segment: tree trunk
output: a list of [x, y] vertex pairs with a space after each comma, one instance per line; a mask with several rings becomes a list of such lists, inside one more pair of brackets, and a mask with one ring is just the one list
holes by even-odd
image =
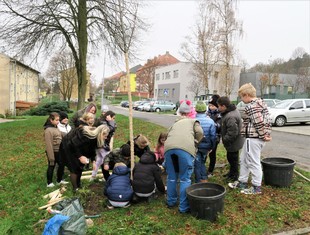
[[133, 173], [132, 169], [134, 168], [135, 158], [134, 154], [134, 150], [133, 131], [133, 121], [132, 104], [131, 87], [130, 78], [129, 63], [128, 52], [125, 52], [125, 60], [126, 68], [127, 86], [128, 93], [129, 109], [129, 132], [131, 155], [131, 179], [133, 179]]
[[84, 107], [85, 106], [86, 88], [88, 83], [86, 75], [87, 75], [86, 59], [87, 55], [87, 48], [88, 44], [87, 33], [87, 10], [86, 1], [84, 0], [79, 0], [78, 13], [78, 20], [79, 24], [78, 26], [77, 33], [79, 48], [79, 52], [78, 50], [80, 60], [76, 63], [76, 67], [78, 79], [78, 101], [77, 108], [78, 110]]

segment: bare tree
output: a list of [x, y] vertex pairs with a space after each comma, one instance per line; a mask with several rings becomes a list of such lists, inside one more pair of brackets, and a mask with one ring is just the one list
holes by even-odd
[[186, 42], [183, 43], [181, 47], [182, 52], [181, 53], [184, 58], [188, 61], [193, 63], [193, 72], [195, 75], [196, 79], [202, 80], [194, 83], [201, 83], [205, 90], [209, 90], [208, 78], [209, 80], [209, 75], [212, 70], [212, 65], [216, 63], [217, 54], [216, 50], [216, 46], [217, 42], [215, 40], [214, 35], [216, 24], [212, 15], [210, 15], [208, 1], [201, 1], [198, 7], [199, 11], [198, 18], [196, 22], [195, 27], [191, 35], [186, 37]]
[[[129, 128], [130, 136], [131, 158], [131, 168], [135, 167], [134, 166], [134, 151], [133, 128], [133, 124], [132, 103], [130, 75], [129, 62], [130, 49], [134, 46], [134, 43], [137, 43], [137, 33], [138, 29], [143, 29], [138, 27], [141, 23], [138, 17], [138, 11], [140, 4], [136, 1], [130, 1], [126, 5], [124, 0], [116, 0], [115, 10], [116, 14], [113, 15], [113, 18], [109, 18], [108, 25], [109, 29], [113, 27], [114, 34], [118, 36], [113, 38], [118, 51], [119, 51], [123, 54], [126, 67], [127, 84], [129, 107]], [[132, 170], [131, 172], [131, 179], [132, 177]]]
[[305, 53], [306, 53], [305, 49], [301, 47], [297, 47], [293, 52], [291, 58], [292, 60], [293, 58], [293, 60], [298, 58], [302, 58]]
[[74, 59], [72, 55], [69, 51], [65, 51], [57, 53], [50, 60], [48, 69], [46, 73], [46, 77], [50, 80], [54, 80], [52, 81], [57, 83], [59, 87], [59, 91], [63, 99], [63, 100], [67, 100], [70, 101], [72, 93], [73, 85], [78, 83], [77, 82], [77, 75], [76, 70], [74, 66]]
[[204, 83], [202, 79], [198, 79], [197, 77], [194, 77], [190, 82], [188, 86], [186, 88], [188, 91], [194, 93], [195, 96], [197, 96], [206, 89], [204, 85]]
[[[13, 52], [20, 56], [28, 55], [32, 53], [36, 57], [43, 51], [46, 55], [58, 48], [63, 49], [68, 46], [71, 51], [75, 61], [75, 67], [77, 72], [78, 82], [78, 109], [83, 108], [85, 100], [87, 81], [86, 63], [89, 46], [96, 48], [108, 47], [112, 53], [119, 48], [113, 42], [117, 41], [124, 35], [119, 35], [118, 25], [124, 24], [124, 28], [130, 27], [132, 22], [128, 21], [118, 22], [115, 17], [119, 12], [119, 0], [113, 0], [108, 1], [100, 0], [50, 0], [34, 1], [26, 0], [22, 1], [10, 0], [2, 0], [0, 3], [0, 13], [2, 16], [2, 20], [0, 24], [0, 39], [6, 42], [8, 51]], [[122, 13], [124, 18], [137, 17], [134, 12], [128, 10]], [[132, 3], [124, 0], [123, 7], [126, 8]]]
[[138, 86], [139, 91], [146, 91], [148, 92], [150, 97], [152, 96], [154, 92], [155, 70], [159, 65], [159, 63], [156, 57], [152, 59], [149, 59], [146, 64], [142, 67], [142, 69], [137, 71], [137, 76]]
[[310, 68], [308, 67], [304, 67], [306, 68], [302, 68], [299, 70], [298, 77], [300, 80], [300, 86], [303, 91], [303, 92], [307, 93], [307, 97], [310, 98]]
[[221, 81], [222, 87], [221, 89], [227, 97], [230, 95], [234, 86], [235, 80], [237, 79], [232, 71], [232, 67], [235, 63], [235, 57], [237, 53], [236, 48], [236, 42], [243, 34], [242, 25], [241, 21], [237, 20], [235, 13], [237, 6], [237, 0], [205, 0], [209, 3], [210, 14], [214, 17], [216, 24], [216, 29], [215, 36], [218, 43], [215, 49], [217, 50], [218, 54], [218, 61], [224, 64], [224, 68], [221, 72], [225, 73]]

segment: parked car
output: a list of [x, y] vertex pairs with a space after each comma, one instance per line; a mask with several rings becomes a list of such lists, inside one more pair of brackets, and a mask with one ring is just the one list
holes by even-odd
[[167, 101], [153, 101], [155, 102], [151, 102], [151, 111], [159, 112], [162, 111], [170, 111], [175, 109], [176, 107], [176, 106], [173, 102]]
[[144, 111], [144, 107], [148, 105], [149, 103], [150, 105], [150, 101], [144, 101], [139, 104], [141, 105], [138, 105], [137, 110], [140, 111]]
[[123, 107], [129, 107], [129, 102], [127, 101], [121, 101], [120, 106]]
[[[267, 107], [271, 107], [277, 103], [278, 103], [282, 100], [274, 99], [264, 99], [264, 101], [267, 106]], [[237, 108], [240, 113], [241, 117], [244, 115], [244, 111], [245, 107], [247, 104], [246, 104], [242, 101], [238, 103], [236, 107], [237, 107]]]
[[298, 122], [302, 124], [305, 124], [306, 122], [310, 122], [310, 99], [287, 99], [289, 100], [284, 100], [276, 104], [270, 108], [269, 109], [270, 114], [272, 121], [273, 124], [278, 127], [283, 126], [287, 123]]

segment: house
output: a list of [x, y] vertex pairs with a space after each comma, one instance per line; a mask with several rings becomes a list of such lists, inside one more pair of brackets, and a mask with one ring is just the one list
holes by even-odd
[[[60, 79], [59, 86], [62, 91], [61, 93], [62, 95], [62, 99], [64, 100], [68, 100], [69, 96], [71, 101], [78, 101], [78, 79], [75, 66], [71, 68], [67, 69], [60, 72]], [[90, 75], [92, 75], [88, 72], [86, 72], [86, 76], [87, 82], [86, 90], [85, 101], [88, 101], [91, 97], [92, 99], [90, 92]]]
[[298, 98], [306, 98], [307, 94], [302, 90], [302, 82], [297, 74], [289, 74], [273, 73], [267, 74], [269, 73], [255, 72], [249, 72], [245, 73], [240, 73], [240, 86], [246, 83], [251, 83], [256, 89], [258, 97], [269, 98], [285, 99]]
[[[162, 67], [155, 69], [154, 96], [155, 99], [165, 100], [169, 100], [173, 102], [176, 102], [183, 99], [195, 100], [196, 99], [207, 99], [213, 94], [225, 95], [225, 90], [223, 85], [225, 76], [224, 72], [224, 66], [218, 65], [212, 66], [212, 71], [209, 73], [208, 88], [204, 85], [202, 81], [195, 76], [193, 70], [193, 64], [189, 62], [180, 62], [178, 63]], [[230, 100], [237, 100], [237, 91], [239, 87], [240, 66], [231, 66], [232, 68], [230, 73], [228, 73], [229, 78]]]
[[[130, 68], [129, 72], [130, 80], [130, 90], [131, 92], [135, 92], [136, 90], [136, 73], [138, 69], [142, 67], [140, 64], [135, 66], [131, 68]], [[127, 78], [126, 73], [123, 73], [121, 77], [120, 76], [120, 80], [119, 91], [122, 93], [126, 92], [128, 91], [127, 84]]]
[[10, 113], [14, 115], [20, 110], [27, 109], [37, 104], [39, 100], [39, 76], [40, 72], [6, 55], [0, 53], [0, 85], [1, 83], [0, 92], [0, 114]]
[[154, 95], [155, 70], [156, 69], [165, 66], [178, 63], [180, 62], [178, 59], [171, 55], [170, 54], [168, 50], [164, 55], [158, 55], [158, 56], [148, 60], [146, 64], [139, 69], [138, 68], [137, 75], [137, 79], [136, 77], [137, 85], [136, 89], [139, 93], [142, 92], [147, 92], [149, 95], [149, 97], [153, 97]]

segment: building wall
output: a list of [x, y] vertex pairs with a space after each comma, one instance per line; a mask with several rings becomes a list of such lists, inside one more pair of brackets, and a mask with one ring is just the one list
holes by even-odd
[[9, 111], [14, 114], [15, 112], [15, 101], [23, 101], [27, 102], [36, 103], [39, 101], [39, 72], [38, 72], [19, 62], [10, 58], [10, 57], [0, 54], [0, 85], [1, 83], [0, 92], [0, 113], [5, 115], [5, 112]]
[[[120, 92], [126, 92], [128, 91], [127, 86], [127, 79], [126, 75], [125, 75], [120, 78]], [[134, 73], [130, 73], [130, 86], [131, 92], [135, 92], [136, 90], [136, 74]]]
[[[195, 100], [195, 93], [188, 91], [188, 87], [194, 78], [193, 71], [193, 67], [192, 63], [186, 62], [181, 62], [176, 64], [166, 66], [155, 69], [154, 96], [155, 99], [162, 99], [164, 98], [173, 102], [180, 100], [186, 99]], [[222, 70], [221, 70], [223, 66], [214, 66], [213, 70], [210, 74], [208, 83], [209, 91], [202, 89], [198, 96], [204, 96], [206, 92], [210, 95], [215, 94], [224, 95], [222, 83], [224, 74]], [[238, 66], [233, 66], [232, 72], [230, 74], [234, 81], [232, 85], [232, 92], [230, 96], [230, 100], [237, 100], [237, 92], [239, 87], [240, 67]], [[165, 90], [169, 94], [165, 95]], [[176, 71], [178, 75], [175, 77]]]

